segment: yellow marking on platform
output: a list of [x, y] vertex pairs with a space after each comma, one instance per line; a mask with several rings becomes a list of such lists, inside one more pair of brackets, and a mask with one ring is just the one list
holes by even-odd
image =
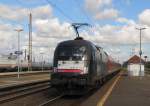
[[103, 106], [107, 99], [111, 93], [113, 89], [117, 83], [121, 76], [122, 71], [120, 74], [116, 79], [112, 85], [108, 90], [106, 93], [98, 103], [97, 106]]

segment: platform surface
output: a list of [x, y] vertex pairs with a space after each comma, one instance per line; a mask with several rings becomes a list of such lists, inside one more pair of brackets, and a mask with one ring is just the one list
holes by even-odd
[[115, 86], [113, 90], [106, 101], [104, 105], [105, 106], [150, 106], [150, 76], [148, 75], [143, 76], [145, 77], [130, 77], [126, 75], [128, 74], [124, 73], [123, 73], [120, 78], [116, 85]]

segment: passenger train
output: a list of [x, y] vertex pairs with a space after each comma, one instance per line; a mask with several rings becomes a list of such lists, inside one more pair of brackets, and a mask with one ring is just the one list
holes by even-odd
[[53, 71], [51, 75], [51, 85], [59, 91], [63, 91], [68, 95], [72, 95], [81, 94], [85, 91], [96, 87], [103, 83], [107, 79], [112, 75], [117, 73], [120, 67], [120, 64], [116, 62], [112, 61], [112, 59], [110, 59], [107, 53], [101, 47], [97, 46], [91, 42], [83, 39], [84, 38], [78, 37], [76, 39], [72, 40], [64, 41], [58, 44], [55, 50], [54, 54], [53, 67]]

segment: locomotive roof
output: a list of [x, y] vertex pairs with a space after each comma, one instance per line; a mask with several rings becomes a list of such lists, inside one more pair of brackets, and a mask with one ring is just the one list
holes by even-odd
[[100, 51], [103, 51], [105, 54], [106, 55], [108, 56], [108, 54], [104, 51], [102, 47], [98, 46], [87, 40], [81, 39], [77, 39], [73, 40], [69, 40], [61, 42], [60, 42], [58, 46], [66, 46], [70, 45], [68, 46], [77, 45], [82, 46], [80, 45], [90, 46], [94, 47]]
[[71, 45], [69, 46], [74, 45], [88, 45], [86, 46], [91, 45], [95, 45], [91, 42], [86, 40], [69, 40], [65, 41], [61, 42], [60, 41], [59, 46], [66, 46]]

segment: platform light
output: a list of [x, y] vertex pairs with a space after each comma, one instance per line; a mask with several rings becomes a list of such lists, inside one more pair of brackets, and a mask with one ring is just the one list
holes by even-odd
[[24, 30], [20, 28], [17, 29], [13, 30], [16, 31], [17, 31], [18, 35], [18, 51], [16, 52], [18, 61], [18, 72], [17, 76], [19, 79], [20, 75], [20, 57], [21, 53], [20, 48], [20, 32]]
[[140, 31], [140, 48], [139, 52], [140, 58], [140, 77], [141, 75], [141, 58], [142, 54], [141, 45], [141, 31], [147, 29], [143, 27], [144, 28], [140, 27], [142, 28], [135, 28]]

